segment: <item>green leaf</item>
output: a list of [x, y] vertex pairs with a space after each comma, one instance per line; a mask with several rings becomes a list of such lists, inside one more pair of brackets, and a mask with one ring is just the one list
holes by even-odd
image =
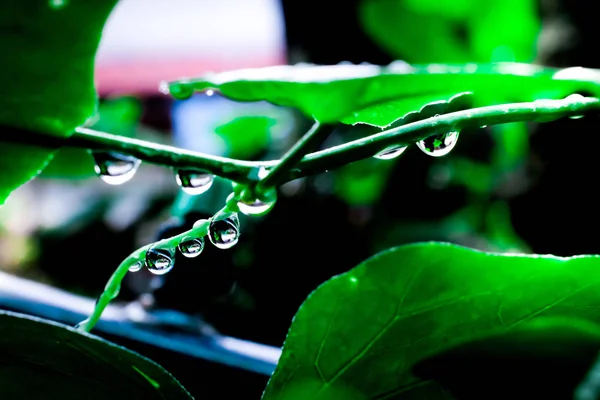
[[600, 325], [573, 317], [541, 317], [521, 324], [510, 331], [494, 334], [450, 349], [418, 363], [413, 370], [414, 374], [422, 378], [435, 380], [461, 400], [518, 398], [523, 399], [566, 399], [573, 398], [573, 394], [598, 356], [600, 348]]
[[21, 398], [34, 399], [167, 399], [192, 399], [191, 395], [166, 371], [156, 363], [131, 351], [90, 334], [81, 333], [67, 326], [33, 317], [0, 310], [0, 398], [13, 399]]
[[[67, 138], [77, 126], [81, 125], [93, 114], [97, 100], [94, 85], [94, 60], [104, 23], [118, 0], [5, 0], [0, 7], [0, 53], [4, 56], [0, 69], [0, 85], [2, 92], [0, 103], [0, 136], [16, 133], [11, 128], [27, 129]], [[0, 204], [2, 204], [10, 192], [39, 173], [51, 158], [52, 152], [24, 144], [0, 143]]]
[[[257, 101], [264, 100], [278, 105], [293, 107], [323, 123], [345, 122], [354, 123], [360, 122], [382, 127], [390, 124], [390, 111], [383, 116], [373, 112], [371, 107], [392, 101], [409, 100], [416, 97], [423, 97], [423, 103], [412, 103], [410, 108], [417, 109], [430, 102], [432, 97], [447, 101], [447, 95], [465, 92], [473, 92], [476, 98], [487, 98], [484, 93], [494, 93], [496, 101], [530, 101], [538, 99], [558, 99], [581, 90], [600, 96], [600, 71], [580, 68], [561, 70], [517, 63], [448, 65], [409, 65], [399, 62], [384, 67], [366, 64], [356, 65], [341, 64], [330, 66], [300, 65], [245, 69], [172, 82], [163, 85], [162, 90], [182, 99], [191, 96], [194, 91], [218, 90], [225, 96], [237, 101]], [[406, 108], [401, 107], [396, 118], [403, 116]]]
[[439, 243], [421, 243], [396, 248], [380, 253], [348, 272], [335, 277], [323, 284], [308, 297], [294, 318], [283, 348], [283, 354], [264, 394], [263, 400], [307, 398], [327, 400], [330, 392], [346, 391], [357, 399], [408, 399], [445, 398], [437, 384], [416, 378], [410, 371], [416, 363], [443, 350], [491, 333], [509, 330], [534, 317], [568, 315], [590, 321], [600, 321], [600, 256], [582, 256], [570, 258], [485, 253], [454, 245]]

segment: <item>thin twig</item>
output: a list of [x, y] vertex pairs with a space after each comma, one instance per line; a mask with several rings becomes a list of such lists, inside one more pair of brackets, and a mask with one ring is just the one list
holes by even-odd
[[291, 149], [286, 152], [276, 166], [269, 170], [268, 174], [261, 179], [257, 185], [257, 190], [259, 191], [267, 189], [271, 187], [276, 187], [285, 180], [289, 174], [291, 169], [295, 167], [302, 158], [320, 144], [331, 132], [331, 125], [321, 125], [317, 120], [311, 127], [303, 136]]

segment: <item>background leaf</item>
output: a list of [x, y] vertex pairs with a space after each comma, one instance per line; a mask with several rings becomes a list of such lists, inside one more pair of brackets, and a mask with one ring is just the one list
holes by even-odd
[[166, 371], [157, 364], [133, 352], [92, 335], [80, 333], [69, 327], [49, 321], [10, 312], [0, 311], [0, 397], [10, 399], [22, 398], [33, 399], [175, 399], [192, 399], [185, 389]]
[[[357, 65], [340, 64], [331, 66], [300, 65], [292, 66], [279, 66], [232, 71], [219, 74], [211, 74], [197, 79], [176, 81], [169, 84], [170, 93], [177, 98], [187, 98], [195, 91], [218, 90], [225, 96], [238, 101], [255, 101], [264, 100], [278, 105], [293, 107], [325, 124], [347, 120], [351, 123], [361, 122], [377, 126], [385, 126], [390, 123], [389, 111], [382, 118], [370, 108], [378, 104], [409, 99], [415, 97], [426, 97], [423, 104], [411, 108], [418, 109], [439, 95], [439, 100], [446, 100], [449, 93], [473, 92], [477, 98], [481, 94], [493, 92], [496, 101], [530, 101], [542, 98], [554, 99], [561, 98], [578, 91], [584, 91], [600, 95], [600, 73], [594, 70], [581, 69], [573, 73], [531, 65], [513, 63], [450, 65], [421, 65], [409, 66], [404, 63], [393, 63], [386, 67], [365, 64]], [[404, 116], [400, 110], [396, 118]], [[365, 114], [360, 113], [367, 108]]]
[[[13, 127], [26, 129], [59, 136], [67, 137], [92, 114], [96, 105], [96, 96], [93, 78], [94, 60], [104, 23], [117, 0], [68, 0], [61, 2], [38, 0], [7, 0], [0, 7], [0, 51], [5, 59], [0, 67], [0, 84], [3, 94], [0, 104], [0, 138]], [[47, 164], [52, 152], [22, 144], [2, 143], [0, 153], [0, 204], [2, 204], [10, 192], [36, 175]]]
[[414, 364], [442, 350], [494, 332], [502, 332], [537, 316], [566, 315], [593, 321], [600, 320], [599, 300], [600, 256], [582, 256], [571, 258], [483, 253], [454, 245], [438, 243], [421, 243], [392, 249], [374, 256], [349, 272], [336, 276], [316, 289], [303, 304], [294, 318], [283, 349], [282, 357], [264, 395], [264, 400], [279, 399], [295, 399], [299, 392], [307, 398], [327, 399], [330, 391], [348, 391], [363, 399], [445, 398], [446, 394], [435, 384], [417, 379], [409, 372]]
[[[142, 106], [137, 98], [131, 97], [118, 97], [120, 98], [108, 99], [100, 103], [96, 114], [88, 126], [93, 129], [131, 138], [136, 136], [136, 132], [142, 112]], [[39, 178], [71, 178], [78, 179], [96, 176], [93, 160], [88, 150], [68, 147], [64, 147], [57, 151], [52, 159], [41, 173]]]

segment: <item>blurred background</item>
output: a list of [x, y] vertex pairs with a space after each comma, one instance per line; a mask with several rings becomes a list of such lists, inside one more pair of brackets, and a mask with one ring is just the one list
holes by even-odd
[[[406, 243], [431, 240], [451, 242], [487, 251], [566, 255], [600, 253], [597, 238], [581, 227], [598, 226], [600, 216], [593, 211], [599, 201], [591, 179], [595, 164], [595, 148], [565, 137], [591, 135], [598, 126], [598, 118], [590, 117], [542, 124], [510, 124], [463, 132], [453, 153], [441, 158], [427, 157], [414, 146], [392, 161], [368, 159], [322, 175], [290, 182], [279, 189], [279, 200], [269, 215], [256, 218], [241, 217], [241, 240], [232, 250], [222, 251], [208, 245], [197, 259], [177, 259], [175, 269], [162, 278], [143, 271], [127, 275], [119, 300], [139, 303], [146, 309], [170, 309], [197, 316], [222, 334], [277, 347], [281, 346], [294, 313], [311, 290], [330, 277], [346, 270], [381, 250]], [[97, 59], [96, 81], [101, 98], [99, 111], [86, 125], [99, 130], [213, 154], [250, 160], [277, 159], [312, 123], [294, 110], [263, 103], [235, 103], [216, 94], [198, 94], [186, 101], [176, 101], [157, 92], [160, 81], [234, 69], [303, 62], [332, 65], [341, 62], [386, 64], [399, 59], [414, 64], [512, 61], [531, 62], [557, 67], [576, 66], [600, 68], [595, 38], [595, 17], [583, 2], [553, 0], [346, 0], [341, 6], [326, 0], [120, 0], [106, 27]], [[16, 190], [0, 210], [0, 270], [88, 297], [98, 296], [116, 266], [135, 248], [190, 228], [196, 219], [209, 217], [222, 206], [231, 184], [218, 178], [208, 192], [195, 197], [180, 191], [170, 169], [143, 164], [131, 181], [119, 186], [108, 185], [96, 177], [91, 156], [82, 150], [62, 149], [39, 178]], [[224, 379], [240, 382], [249, 398], [259, 398], [268, 376], [208, 363], [200, 365], [178, 355], [122, 339], [123, 343], [162, 363], [196, 395], [213, 391], [222, 395], [235, 388], [223, 388]], [[360, 128], [338, 127], [323, 146], [332, 146], [361, 136]]]

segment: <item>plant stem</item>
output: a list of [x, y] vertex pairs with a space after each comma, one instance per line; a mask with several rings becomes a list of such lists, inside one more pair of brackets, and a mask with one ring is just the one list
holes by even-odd
[[600, 100], [595, 98], [575, 99], [567, 99], [560, 100], [543, 100], [527, 103], [517, 103], [477, 108], [445, 114], [404, 125], [373, 135], [324, 150], [309, 154], [303, 158], [289, 174], [285, 181], [316, 174], [370, 157], [389, 146], [394, 145], [409, 146], [433, 134], [505, 123], [527, 121], [545, 122], [568, 116], [577, 116], [592, 111], [600, 111]]
[[301, 139], [297, 141], [293, 147], [285, 153], [279, 162], [270, 170], [266, 176], [261, 179], [257, 185], [258, 192], [272, 187], [276, 187], [283, 181], [289, 173], [307, 153], [311, 151], [325, 139], [331, 132], [331, 125], [322, 125], [316, 120], [311, 128], [305, 133]]
[[600, 110], [600, 100], [595, 98], [582, 98], [574, 97], [561, 100], [543, 100], [527, 103], [515, 103], [477, 108], [445, 114], [404, 125], [357, 140], [306, 155], [299, 161], [297, 160], [308, 146], [301, 143], [306, 139], [309, 145], [314, 144], [321, 136], [315, 126], [283, 157], [289, 157], [287, 162], [270, 161], [250, 162], [209, 155], [178, 148], [96, 131], [80, 127], [69, 139], [65, 139], [40, 133], [18, 129], [8, 130], [1, 139], [35, 145], [55, 150], [63, 146], [105, 151], [113, 151], [131, 155], [144, 161], [169, 167], [204, 169], [216, 175], [243, 184], [255, 184], [259, 181], [257, 172], [262, 168], [273, 168], [268, 176], [275, 174], [260, 186], [265, 187], [275, 182], [279, 184], [302, 177], [313, 175], [370, 157], [391, 145], [402, 145], [407, 146], [436, 133], [514, 122], [529, 121], [548, 121], [567, 116], [574, 116]]

